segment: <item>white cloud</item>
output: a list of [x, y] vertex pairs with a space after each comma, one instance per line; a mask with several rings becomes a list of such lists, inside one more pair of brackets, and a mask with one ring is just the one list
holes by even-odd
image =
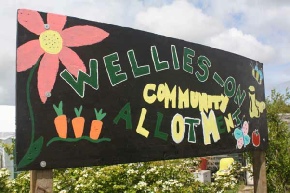
[[217, 20], [204, 14], [201, 10], [195, 7], [187, 1], [175, 1], [171, 4], [167, 5], [157, 8], [158, 7], [151, 7], [146, 10], [141, 12], [137, 14], [136, 18], [136, 22], [135, 26], [144, 30], [167, 36], [178, 38], [199, 43], [204, 43], [205, 39], [217, 33], [220, 33], [223, 29], [222, 24]]
[[17, 7], [31, 9], [44, 12], [48, 12], [61, 14], [100, 22], [111, 23], [121, 25], [125, 24], [126, 25], [130, 24], [130, 19], [129, 21], [130, 16], [135, 15], [136, 10], [138, 12], [142, 7], [142, 3], [139, 1], [134, 1], [132, 0], [125, 3], [122, 1], [110, 1], [78, 0], [70, 1], [72, 0], [61, 0], [63, 1], [55, 0], [50, 0], [49, 2], [26, 0], [19, 0], [16, 4]]
[[232, 25], [229, 27], [238, 27], [239, 29], [246, 30], [246, 33], [263, 34], [270, 32], [271, 33], [281, 29], [289, 31], [290, 29], [290, 20], [286, 19], [287, 15], [289, 15], [290, 7], [290, 0], [280, 0], [276, 1], [270, 0], [249, 0], [239, 1], [217, 0], [208, 2], [208, 1], [193, 0], [194, 4], [200, 6], [206, 14], [219, 20], [224, 22], [223, 23], [227, 25]]
[[271, 0], [251, 0], [237, 1], [219, 0], [211, 1], [207, 0], [203, 1], [197, 0], [192, 0], [196, 6], [201, 7], [204, 13], [211, 17], [223, 22], [226, 29], [235, 28], [241, 31], [245, 34], [250, 34], [261, 43], [272, 47], [275, 51], [276, 57], [268, 61], [267, 65], [278, 65], [290, 63], [290, 55], [286, 50], [290, 50], [290, 40], [289, 36], [290, 32], [290, 22], [289, 18], [290, 8], [290, 0], [284, 0], [275, 1]]
[[[228, 29], [216, 18], [205, 13], [200, 9], [195, 7], [187, 1], [174, 1], [172, 4], [159, 7], [151, 7], [139, 13], [136, 17], [136, 27], [144, 30], [167, 36], [179, 38], [197, 43], [205, 44], [211, 46], [232, 52], [263, 62], [268, 62], [272, 61], [275, 55], [275, 52], [273, 48], [260, 42], [253, 36], [249, 34], [245, 34], [241, 31], [235, 28]], [[236, 8], [233, 10], [228, 12], [228, 14], [233, 14], [240, 11], [243, 8]], [[227, 6], [232, 8], [231, 4]], [[220, 14], [219, 10], [215, 10]]]
[[240, 31], [235, 28], [231, 28], [231, 29], [224, 31], [224, 32], [209, 38], [208, 44], [211, 46], [241, 55], [264, 63], [273, 60], [274, 56], [275, 56], [275, 52], [273, 48], [267, 45], [265, 45], [261, 43], [254, 37], [252, 35], [246, 34]]
[[288, 5], [276, 4], [272, 4], [254, 5], [254, 6], [250, 4], [247, 5], [249, 9], [245, 11], [247, 20], [245, 21], [248, 22], [244, 24], [247, 29], [252, 31], [256, 34], [271, 34], [284, 31], [286, 32], [290, 32], [290, 20], [286, 18], [288, 14], [289, 16], [290, 8], [290, 3], [288, 0]]

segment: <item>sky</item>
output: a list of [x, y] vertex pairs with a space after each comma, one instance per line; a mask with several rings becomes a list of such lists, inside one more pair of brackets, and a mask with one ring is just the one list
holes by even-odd
[[60, 0], [39, 1], [31, 0], [10, 0], [8, 1], [1, 1], [0, 12], [1, 27], [0, 34], [2, 49], [0, 49], [0, 105], [15, 106], [15, 84], [16, 64], [15, 60], [16, 54], [16, 35], [17, 9], [23, 8], [72, 16], [84, 19], [142, 30], [165, 36], [172, 37], [232, 52], [258, 61], [264, 64], [265, 92], [267, 97], [273, 88], [283, 93], [290, 84], [290, 0], [284, 0], [179, 0], [122, 0]]
[[[0, 140], [2, 139], [6, 139], [7, 135], [7, 134], [5, 135], [6, 132], [15, 132], [15, 107], [12, 105], [0, 105], [0, 110], [1, 112], [5, 112], [4, 116], [0, 116], [0, 121], [2, 124], [0, 126]], [[8, 136], [10, 136], [9, 134]]]

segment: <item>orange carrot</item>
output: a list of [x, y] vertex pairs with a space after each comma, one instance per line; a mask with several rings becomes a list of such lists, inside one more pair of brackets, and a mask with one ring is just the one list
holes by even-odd
[[58, 115], [54, 120], [55, 127], [59, 137], [62, 138], [67, 138], [67, 119], [66, 115], [63, 114], [63, 105], [62, 101], [60, 101], [59, 106], [58, 108], [56, 105], [53, 105], [53, 107], [57, 114]]
[[81, 111], [82, 111], [82, 107], [81, 105], [79, 109], [75, 108], [74, 109], [76, 116], [74, 119], [73, 117], [72, 124], [75, 136], [77, 138], [81, 137], [83, 133], [85, 120], [84, 117], [80, 117]]
[[59, 137], [64, 138], [68, 137], [67, 136], [67, 119], [66, 115], [59, 115], [61, 116], [57, 116], [54, 120], [55, 127], [57, 132], [59, 136]]
[[91, 138], [95, 140], [97, 140], [98, 139], [102, 129], [103, 122], [99, 120], [93, 120], [91, 124], [90, 137]]
[[81, 137], [83, 133], [85, 120], [84, 117], [76, 117], [72, 119], [72, 124], [75, 136], [77, 138]]
[[106, 113], [102, 113], [102, 108], [99, 112], [95, 109], [94, 109], [96, 117], [96, 120], [93, 120], [91, 124], [90, 137], [92, 139], [97, 140], [99, 137], [102, 129], [103, 123], [101, 120], [106, 116]]

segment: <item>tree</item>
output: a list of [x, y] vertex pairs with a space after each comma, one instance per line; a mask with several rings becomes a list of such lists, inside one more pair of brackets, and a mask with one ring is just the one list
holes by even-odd
[[0, 147], [4, 149], [4, 150], [8, 155], [10, 158], [10, 160], [13, 160], [14, 158], [14, 154], [13, 156], [14, 152], [15, 144], [15, 140], [16, 139], [12, 138], [12, 143], [10, 144], [2, 143], [4, 142], [0, 141]]
[[281, 113], [290, 113], [290, 107], [289, 103], [290, 95], [288, 88], [285, 94], [281, 94], [273, 90], [270, 97], [268, 97], [266, 101], [267, 113], [267, 118], [269, 134], [269, 146], [266, 152], [266, 164], [267, 180], [268, 192], [286, 192], [286, 188], [290, 183], [290, 132], [288, 127], [286, 123], [282, 121], [281, 117]]

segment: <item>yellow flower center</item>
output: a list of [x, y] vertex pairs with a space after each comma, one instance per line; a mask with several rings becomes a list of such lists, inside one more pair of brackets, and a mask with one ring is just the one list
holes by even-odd
[[57, 54], [61, 51], [63, 44], [63, 40], [60, 34], [56, 31], [51, 30], [47, 30], [43, 32], [42, 32], [39, 37], [40, 45], [42, 49], [46, 52], [50, 54]]

